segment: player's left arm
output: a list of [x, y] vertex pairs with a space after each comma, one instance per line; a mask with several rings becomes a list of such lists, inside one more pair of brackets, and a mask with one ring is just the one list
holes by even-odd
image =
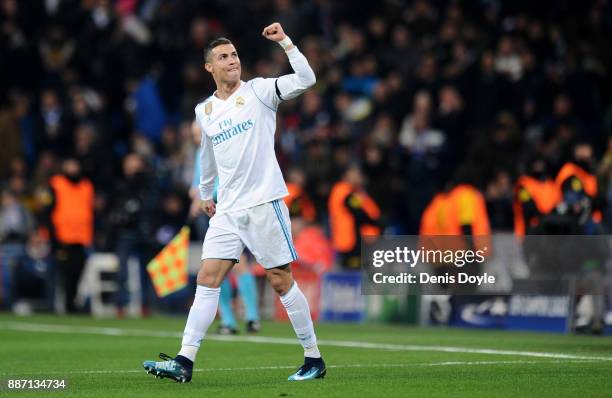
[[275, 22], [265, 28], [262, 33], [263, 36], [270, 40], [278, 43], [285, 51], [294, 73], [282, 76], [276, 79], [264, 79], [274, 83], [274, 86], [267, 85], [271, 91], [272, 87], [277, 100], [287, 100], [295, 98], [304, 92], [316, 83], [316, 76], [306, 58], [292, 42], [290, 38], [285, 33], [280, 23]]

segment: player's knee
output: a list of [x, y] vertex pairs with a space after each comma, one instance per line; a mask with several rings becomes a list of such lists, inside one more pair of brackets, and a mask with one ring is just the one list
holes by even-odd
[[289, 289], [289, 286], [283, 281], [278, 279], [274, 279], [270, 281], [271, 285], [277, 294], [281, 296], [285, 294], [286, 294]]
[[219, 288], [222, 282], [222, 278], [221, 278], [216, 275], [212, 275], [207, 273], [200, 270], [197, 276], [197, 284], [203, 286], [210, 288]]
[[277, 294], [282, 296], [288, 292], [291, 287], [293, 283], [293, 279], [291, 273], [283, 270], [272, 270], [267, 272], [267, 279], [274, 290]]

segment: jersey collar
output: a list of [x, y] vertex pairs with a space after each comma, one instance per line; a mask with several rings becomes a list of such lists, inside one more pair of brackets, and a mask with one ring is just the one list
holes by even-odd
[[217, 90], [215, 90], [212, 96], [214, 99], [223, 103], [227, 103], [230, 99], [236, 95], [236, 93], [242, 89], [245, 83], [244, 81], [240, 80], [240, 84], [239, 86], [228, 98], [224, 100], [216, 96]]

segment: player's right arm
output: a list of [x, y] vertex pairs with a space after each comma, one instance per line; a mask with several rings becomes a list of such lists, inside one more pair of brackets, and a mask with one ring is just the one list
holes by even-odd
[[196, 120], [201, 131], [202, 136], [201, 140], [200, 161], [201, 166], [199, 187], [202, 210], [211, 218], [216, 212], [216, 207], [213, 198], [214, 185], [217, 174], [217, 169], [211, 140], [206, 133], [200, 120], [197, 107], [196, 108]]

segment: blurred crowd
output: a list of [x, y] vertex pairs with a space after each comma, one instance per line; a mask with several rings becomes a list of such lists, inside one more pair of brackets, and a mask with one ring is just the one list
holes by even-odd
[[322, 226], [329, 237], [334, 206], [331, 193], [339, 181], [348, 181], [364, 189], [374, 204], [353, 215], [389, 233], [417, 234], [423, 212], [434, 196], [454, 183], [469, 183], [483, 194], [492, 231], [512, 231], [516, 180], [535, 158], [542, 160], [552, 178], [566, 162], [572, 160], [576, 143], [590, 144], [592, 155], [582, 166], [598, 178], [604, 226], [612, 227], [612, 213], [604, 206], [612, 197], [612, 53], [608, 50], [612, 29], [612, 5], [609, 1], [391, 0], [360, 2], [325, 0], [266, 0], [244, 1], [210, 0], [0, 0], [0, 183], [3, 194], [0, 221], [0, 238], [7, 248], [12, 243], [27, 243], [24, 254], [36, 259], [45, 257], [45, 242], [57, 238], [54, 222], [57, 190], [50, 184], [53, 175], [91, 183], [93, 198], [87, 205], [93, 216], [93, 229], [78, 237], [83, 250], [153, 253], [169, 241], [190, 216], [190, 196], [197, 146], [191, 127], [196, 104], [214, 91], [214, 83], [202, 67], [204, 47], [217, 36], [227, 36], [235, 43], [243, 64], [243, 81], [256, 76], [277, 76], [291, 71], [283, 51], [261, 37], [261, 28], [277, 20], [309, 60], [317, 76], [317, 85], [299, 98], [280, 106], [277, 131], [277, 156], [287, 178], [308, 195], [308, 222]]

